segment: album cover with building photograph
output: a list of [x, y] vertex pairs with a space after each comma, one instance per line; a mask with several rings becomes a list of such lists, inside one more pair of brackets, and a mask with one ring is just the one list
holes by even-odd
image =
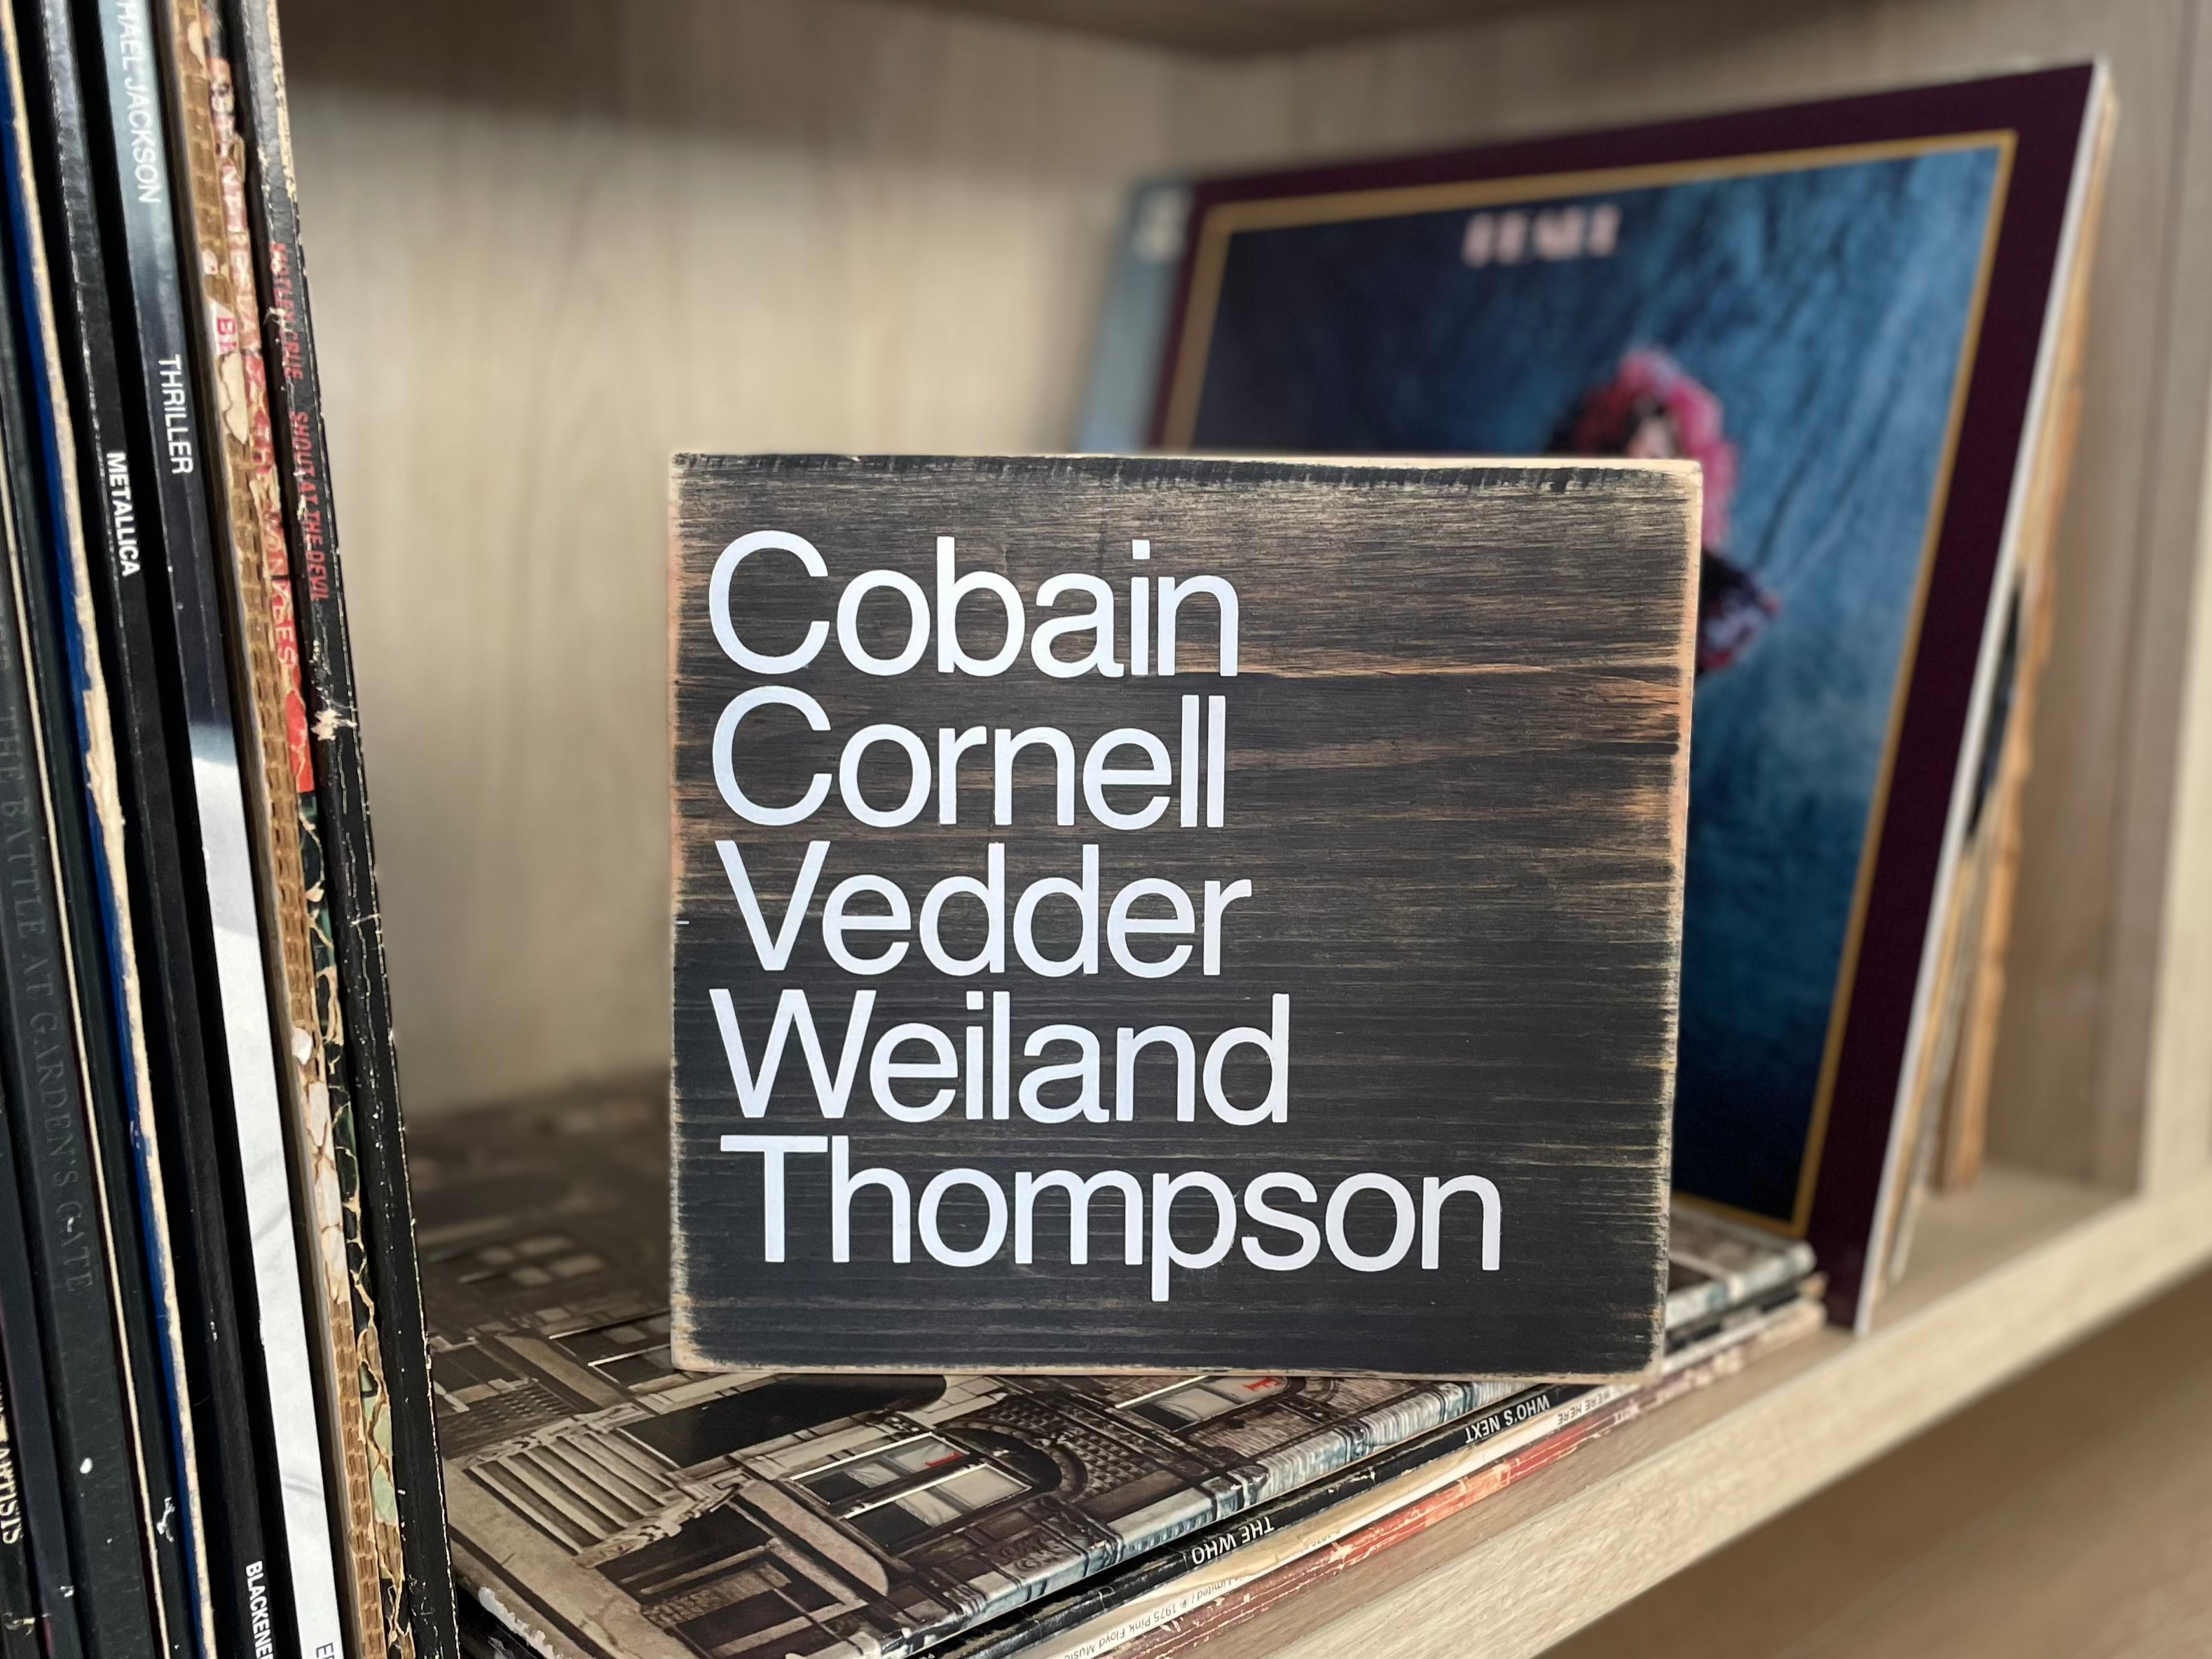
[[[1060, 1597], [1288, 1494], [1321, 1490], [1339, 1472], [1384, 1453], [1412, 1467], [1457, 1450], [1447, 1431], [1529, 1396], [1522, 1383], [1126, 1372], [1068, 1376], [802, 1375], [678, 1370], [670, 1350], [667, 1098], [656, 1085], [464, 1114], [416, 1126], [410, 1152], [455, 1570], [473, 1620], [560, 1659], [754, 1659], [813, 1653], [909, 1655], [993, 1620], [1040, 1613], [1034, 1636], [1061, 1626]], [[1678, 1218], [1666, 1300], [1669, 1340], [1778, 1296], [1786, 1301], [1812, 1267], [1808, 1250], [1707, 1220]], [[1571, 1385], [1559, 1397], [1636, 1393]]]

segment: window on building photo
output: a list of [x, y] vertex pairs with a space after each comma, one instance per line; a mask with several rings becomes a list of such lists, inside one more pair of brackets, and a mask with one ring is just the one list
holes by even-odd
[[866, 1498], [883, 1488], [909, 1481], [917, 1476], [950, 1470], [973, 1455], [963, 1449], [933, 1434], [917, 1434], [867, 1452], [843, 1458], [799, 1479], [808, 1490], [834, 1507]]
[[934, 1434], [924, 1433], [839, 1461], [799, 1478], [799, 1483], [833, 1512], [886, 1550], [894, 1552], [921, 1534], [957, 1523], [969, 1516], [1027, 1494], [1033, 1484], [981, 1454]]
[[1184, 1429], [1285, 1393], [1289, 1381], [1284, 1376], [1208, 1376], [1191, 1379], [1121, 1403], [1118, 1408], [1168, 1430]]

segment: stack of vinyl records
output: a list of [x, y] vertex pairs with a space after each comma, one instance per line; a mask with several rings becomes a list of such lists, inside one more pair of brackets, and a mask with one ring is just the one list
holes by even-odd
[[1818, 1331], [1825, 1285], [1808, 1247], [1677, 1206], [1672, 1219], [1662, 1363], [1638, 1380], [1559, 1383], [1124, 1371], [1090, 1375], [787, 1374], [680, 1370], [671, 1351], [667, 1105], [659, 1091], [638, 1089], [483, 1108], [423, 1125], [413, 1150], [430, 1340], [444, 1382], [438, 1401], [464, 1651], [474, 1659], [886, 1659], [927, 1651], [952, 1659], [1170, 1659], [1559, 1462], [1609, 1433]]
[[1, 12], [6, 258], [0, 264], [0, 507], [7, 570], [0, 591], [0, 1333], [7, 1440], [0, 1449], [0, 1656], [446, 1656], [453, 1618], [347, 640], [299, 247], [275, 16], [264, 0], [15, 0]]

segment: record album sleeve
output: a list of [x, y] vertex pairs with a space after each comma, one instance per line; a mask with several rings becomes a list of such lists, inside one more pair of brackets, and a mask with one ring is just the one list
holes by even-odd
[[295, 1182], [311, 1224], [307, 1259], [322, 1316], [316, 1322], [342, 1522], [340, 1559], [348, 1616], [363, 1650], [410, 1659], [411, 1637], [403, 1619], [405, 1571], [386, 1456], [386, 1389], [374, 1304], [356, 1265], [363, 1250], [351, 1097], [323, 870], [313, 756], [301, 680], [301, 645], [268, 390], [244, 152], [226, 35], [219, 14], [207, 0], [170, 0], [168, 46], [178, 125], [191, 162], [186, 198], [199, 244], [204, 392], [220, 416], [214, 478], [221, 482], [217, 547], [226, 552], [243, 736], [258, 745], [262, 766], [246, 774], [272, 999], [282, 1007], [290, 1032], [286, 1079], [292, 1124]]
[[121, 1344], [137, 1336], [118, 1322], [145, 1310], [126, 1308], [116, 1275], [137, 1267], [131, 1212], [118, 1213], [93, 1119], [70, 930], [65, 920], [53, 811], [57, 794], [76, 789], [66, 734], [44, 729], [28, 652], [26, 568], [46, 555], [39, 441], [23, 383], [18, 265], [7, 261], [0, 333], [0, 441], [6, 564], [0, 576], [0, 817], [18, 829], [0, 880], [0, 1085], [21, 1169], [52, 1412], [81, 1624], [98, 1654], [149, 1659], [165, 1650], [153, 1595], [140, 1485], [140, 1419]]
[[42, 1652], [38, 1605], [30, 1565], [30, 1551], [15, 1446], [4, 1385], [4, 1375], [0, 1375], [0, 1654], [6, 1659], [39, 1659]]
[[171, 1223], [184, 1383], [195, 1404], [191, 1438], [179, 1436], [179, 1487], [199, 1502], [210, 1589], [196, 1598], [203, 1639], [210, 1650], [249, 1642], [258, 1586], [268, 1578], [252, 1401], [266, 1398], [241, 1332], [234, 1276], [245, 1255], [234, 1243], [234, 1204], [222, 1165], [216, 1094], [221, 1083], [209, 1070], [187, 891], [187, 861], [172, 768], [152, 574], [161, 556], [151, 445], [130, 420], [99, 214], [98, 132], [89, 125], [83, 75], [97, 69], [81, 57], [73, 9], [65, 0], [20, 9], [31, 82], [44, 88], [33, 126], [46, 168], [47, 247], [57, 282], [57, 318], [78, 442], [76, 465], [96, 653], [107, 667], [106, 706], [115, 734], [112, 788], [127, 833], [121, 837], [130, 906], [118, 927], [143, 1006], [141, 1096], [150, 1097], [150, 1119], [134, 1127], [133, 1152], [143, 1173], [142, 1200]]
[[[157, 515], [164, 668], [183, 738], [174, 768], [190, 784], [179, 812], [188, 819], [195, 879], [185, 884], [193, 928], [213, 971], [205, 994], [213, 1012], [210, 1066], [224, 1079], [220, 1128], [234, 1174], [254, 1318], [252, 1352], [267, 1394], [267, 1410], [253, 1413], [271, 1478], [264, 1489], [268, 1593], [305, 1654], [343, 1650], [317, 1387], [304, 1312], [305, 1295], [261, 933], [210, 504], [203, 486], [212, 461], [194, 388], [198, 348], [170, 187], [169, 132], [133, 116], [168, 105], [161, 81], [161, 48], [148, 0], [98, 0], [99, 75], [86, 77], [98, 90], [103, 209], [119, 262], [118, 317], [128, 319], [127, 397], [156, 457], [151, 498], [138, 506]], [[163, 162], [139, 177], [130, 159], [151, 143]]]
[[228, 13], [260, 270], [270, 401], [293, 550], [292, 574], [302, 648], [334, 973], [318, 973], [319, 997], [337, 996], [356, 1133], [362, 1258], [353, 1262], [377, 1316], [387, 1425], [371, 1448], [386, 1455], [403, 1534], [408, 1605], [392, 1616], [410, 1627], [422, 1659], [450, 1659], [455, 1647], [453, 1601], [429, 1370], [423, 1333], [387, 977], [330, 468], [296, 197], [275, 0], [233, 0]]
[[207, 1528], [200, 1485], [197, 1408], [187, 1370], [183, 1298], [157, 1135], [110, 696], [95, 618], [77, 427], [87, 411], [76, 405], [62, 331], [69, 301], [83, 297], [31, 159], [46, 167], [61, 158], [46, 143], [53, 102], [34, 108], [25, 92], [44, 80], [50, 101], [58, 95], [49, 76], [25, 76], [25, 47], [40, 37], [19, 33], [12, 9], [0, 21], [8, 60], [9, 203], [22, 308], [15, 338], [42, 461], [39, 544], [21, 568], [32, 678], [47, 744], [56, 844], [93, 1130], [116, 1250], [112, 1268], [119, 1346], [132, 1411], [142, 1535], [149, 1565], [158, 1632], [167, 1651], [180, 1657], [213, 1646]]
[[2084, 64], [1622, 130], [1566, 133], [1472, 149], [1196, 181], [1159, 367], [1151, 441], [1170, 450], [1340, 453], [1632, 453], [1694, 458], [1706, 479], [1674, 1174], [1678, 1191], [1812, 1242], [1840, 1321], [1870, 1318], [1943, 1006], [1954, 897], [2004, 629], [2048, 459], [2045, 448], [2112, 98], [2106, 70]]
[[1095, 1634], [1079, 1627], [1066, 1639], [1010, 1650], [1036, 1659], [1069, 1659], [1111, 1652], [1120, 1659], [1162, 1659], [1194, 1650], [1223, 1633], [1548, 1468], [1603, 1437], [1815, 1333], [1826, 1321], [1817, 1297], [1790, 1297], [1769, 1308], [1747, 1310], [1743, 1319], [1684, 1349], [1659, 1380], [1632, 1391], [1607, 1390], [1570, 1402], [1556, 1414], [1565, 1419], [1547, 1433], [1527, 1437], [1402, 1504], [1388, 1488], [1376, 1493], [1373, 1517], [1323, 1543], [1322, 1526], [1261, 1545], [1243, 1563], [1224, 1559], [1200, 1569], [1198, 1581]]
[[0, 1121], [0, 1425], [8, 1432], [8, 1490], [14, 1504], [12, 1561], [25, 1578], [21, 1591], [0, 1592], [0, 1617], [33, 1620], [28, 1636], [29, 1652], [50, 1659], [77, 1659], [85, 1651], [75, 1604], [76, 1581], [69, 1552], [67, 1518], [46, 1382], [27, 1222], [18, 1184], [18, 1165], [9, 1127]]
[[[518, 1643], [561, 1659], [682, 1659], [708, 1650], [736, 1659], [828, 1650], [890, 1656], [920, 1651], [984, 1621], [1054, 1606], [1052, 1598], [1262, 1513], [1270, 1501], [1322, 1487], [1364, 1459], [1405, 1457], [1410, 1468], [1484, 1444], [1568, 1404], [1580, 1385], [1530, 1390], [1511, 1384], [1190, 1374], [1047, 1377], [683, 1373], [668, 1350], [665, 1098], [643, 1087], [429, 1120], [412, 1135], [425, 1286], [461, 1589], [473, 1617], [501, 1622]], [[1737, 1283], [1787, 1295], [1803, 1257], [1780, 1243], [1732, 1263]], [[1671, 1308], [1706, 1323], [1708, 1267], [1684, 1262]]]

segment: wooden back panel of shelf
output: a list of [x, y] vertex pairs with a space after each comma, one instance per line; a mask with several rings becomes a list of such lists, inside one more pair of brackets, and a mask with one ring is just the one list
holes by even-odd
[[866, 0], [406, 0], [369, 14], [326, 0], [297, 0], [286, 9], [310, 258], [324, 353], [403, 1043], [417, 1109], [657, 1064], [666, 1043], [663, 478], [672, 449], [1054, 450], [1067, 442], [1124, 187], [1136, 177], [1659, 117], [2100, 53], [2112, 62], [2122, 111], [2089, 331], [2080, 448], [2055, 550], [2056, 638], [2039, 702], [1990, 1139], [2011, 1162], [2121, 1186], [2177, 1179], [2212, 1155], [2212, 1020], [2192, 1018], [2212, 970], [2212, 667], [2190, 657], [2212, 374], [2212, 318], [2198, 300], [2212, 267], [2212, 28], [2203, 0], [1916, 0], [1794, 8], [1736, 0], [1553, 6], [1370, 43], [1231, 60]]

